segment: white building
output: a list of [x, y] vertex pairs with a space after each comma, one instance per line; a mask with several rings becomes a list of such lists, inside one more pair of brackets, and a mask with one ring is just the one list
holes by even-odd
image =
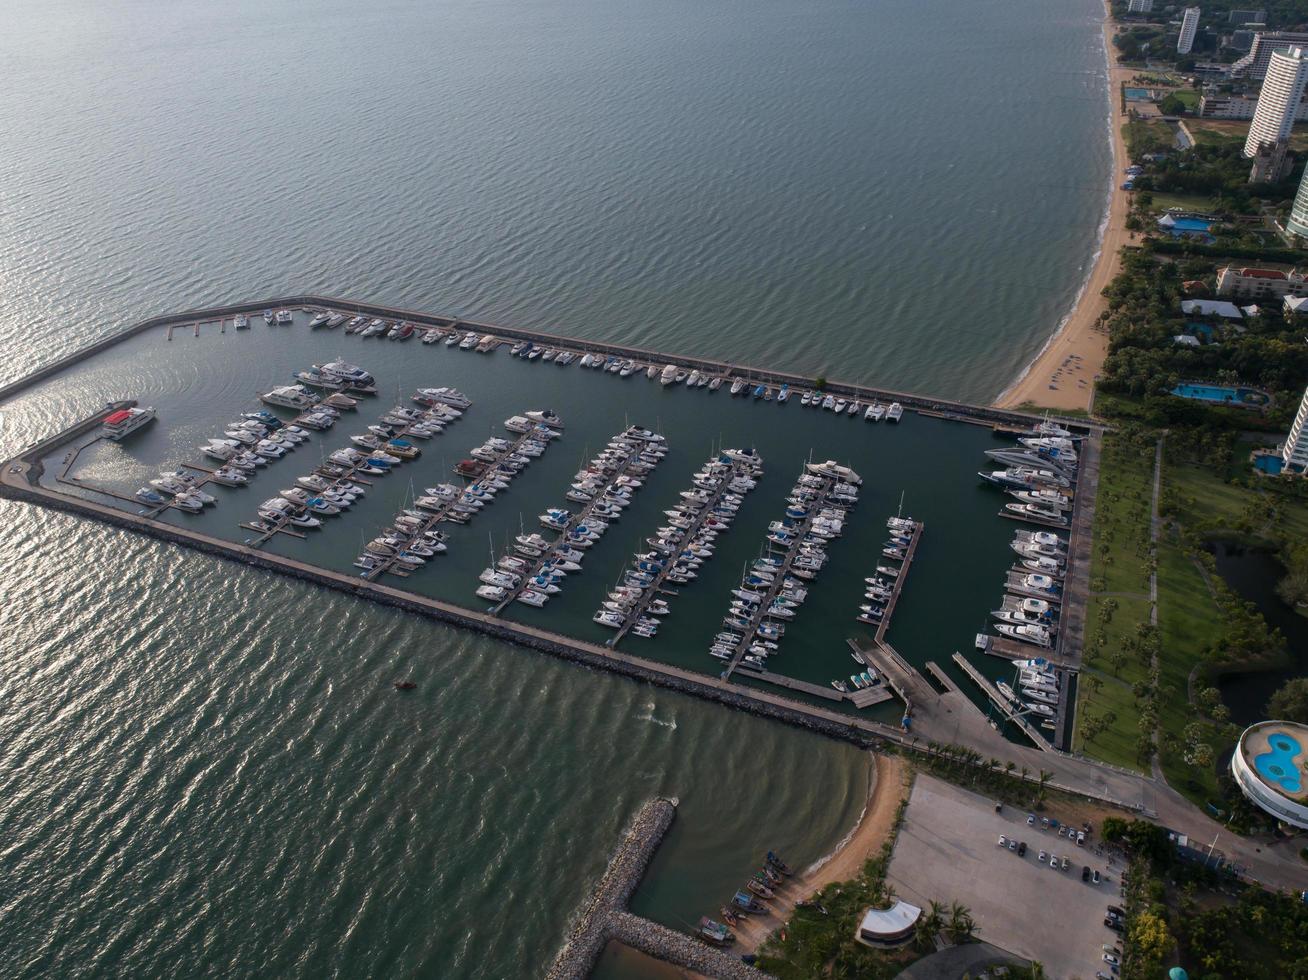
[[1152, 12], [1153, 6], [1153, 0], [1129, 0], [1128, 5], [1128, 13], [1139, 14], [1146, 14]]
[[1308, 390], [1306, 390], [1286, 440], [1280, 450], [1284, 469], [1301, 473], [1308, 469]]
[[[1200, 101], [1198, 116], [1205, 118], [1240, 120], [1253, 120], [1258, 100], [1239, 96], [1211, 95], [1202, 95]], [[1301, 100], [1295, 107], [1293, 114], [1293, 122], [1308, 121], [1308, 101]]]
[[1261, 142], [1273, 143], [1290, 135], [1296, 113], [1308, 79], [1308, 59], [1304, 55], [1304, 49], [1295, 47], [1286, 52], [1276, 52], [1272, 54], [1243, 151], [1245, 158], [1253, 158]]
[[1288, 271], [1229, 266], [1219, 270], [1217, 277], [1217, 296], [1250, 299], [1282, 298], [1287, 296], [1308, 297], [1308, 277], [1296, 269]]
[[[1259, 808], [1286, 824], [1301, 829], [1308, 829], [1308, 772], [1305, 768], [1305, 750], [1308, 746], [1308, 726], [1286, 721], [1265, 721], [1250, 726], [1241, 736], [1231, 760], [1232, 775], [1246, 797]], [[1300, 421], [1305, 413], [1301, 406]]]
[[1292, 208], [1290, 216], [1286, 223], [1286, 229], [1290, 234], [1295, 235], [1308, 239], [1308, 171], [1305, 171], [1305, 176], [1301, 181]]
[[1308, 45], [1308, 33], [1296, 32], [1258, 32], [1255, 36], [1249, 53], [1230, 66], [1230, 76], [1234, 78], [1245, 77], [1255, 80], [1264, 79], [1272, 54], [1276, 51], [1285, 51], [1292, 47]]
[[1177, 52], [1182, 55], [1190, 53], [1196, 34], [1199, 22], [1201, 10], [1198, 6], [1185, 8], [1177, 45]]

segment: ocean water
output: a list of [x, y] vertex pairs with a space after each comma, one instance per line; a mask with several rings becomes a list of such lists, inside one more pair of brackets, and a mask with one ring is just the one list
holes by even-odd
[[[19, 2], [9, 5], [0, 45], [9, 76], [0, 94], [0, 376], [4, 381], [148, 314], [240, 298], [312, 290], [980, 400], [1000, 391], [1064, 315], [1088, 268], [1109, 177], [1098, 4], [895, 3], [400, 2]], [[0, 976], [203, 975], [526, 977], [540, 974], [634, 807], [655, 791], [682, 798], [681, 814], [636, 905], [672, 926], [714, 909], [769, 846], [803, 862], [818, 858], [849, 829], [866, 795], [866, 758], [844, 746], [58, 514], [0, 502], [0, 635], [6, 638], [0, 686]], [[169, 354], [91, 364], [84, 386], [52, 386], [4, 407], [0, 445], [7, 454], [113, 389], [253, 397], [259, 361], [206, 339], [178, 338]], [[927, 492], [933, 461], [914, 457], [913, 440], [934, 429], [918, 420], [866, 448], [870, 469], [909, 467]], [[723, 413], [659, 477], [675, 490], [721, 430], [746, 424]], [[932, 593], [907, 591], [903, 642], [928, 646]], [[804, 435], [785, 418], [769, 480], [788, 486]], [[485, 435], [494, 419], [467, 419], [441, 438], [460, 451]], [[765, 525], [780, 498], [761, 487], [751, 505]], [[666, 421], [692, 428], [699, 408], [682, 398]], [[577, 438], [551, 450], [568, 469], [582, 453]], [[898, 480], [886, 480], [870, 512], [889, 508]], [[410, 697], [392, 691], [399, 675], [421, 680]], [[625, 534], [602, 545], [619, 558], [630, 550]], [[940, 435], [970, 453], [970, 436]]]

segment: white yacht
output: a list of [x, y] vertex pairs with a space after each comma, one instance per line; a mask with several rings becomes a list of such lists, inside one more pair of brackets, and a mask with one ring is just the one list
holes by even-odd
[[864, 413], [864, 421], [879, 422], [885, 417], [885, 407], [876, 402], [872, 402], [867, 408]]
[[141, 408], [132, 407], [118, 410], [108, 415], [103, 422], [103, 432], [104, 436], [114, 441], [119, 441], [132, 432], [153, 420], [156, 416], [155, 408], [149, 407]]
[[262, 401], [269, 404], [292, 409], [303, 410], [315, 406], [320, 400], [318, 396], [299, 385], [277, 387], [259, 396]]
[[243, 314], [237, 314], [234, 319], [234, 327], [238, 330], [249, 329], [249, 317]]
[[534, 421], [556, 429], [563, 429], [564, 425], [561, 419], [557, 414], [550, 410], [532, 410], [525, 413], [526, 417]]
[[290, 325], [293, 321], [293, 313], [288, 309], [283, 309], [276, 312], [275, 321], [278, 325]]
[[738, 395], [746, 387], [746, 383], [744, 379], [737, 378], [733, 382], [729, 390], [731, 395]]
[[895, 423], [899, 422], [903, 414], [903, 407], [897, 402], [892, 402], [886, 411], [885, 421]]
[[1010, 624], [1000, 623], [994, 628], [1003, 635], [1016, 640], [1047, 648], [1052, 645], [1052, 640], [1048, 630], [1040, 626], [1031, 624]]
[[421, 388], [412, 396], [414, 401], [426, 405], [444, 404], [462, 410], [471, 406], [471, 401], [462, 393], [455, 388], [442, 386], [437, 388]]
[[805, 464], [806, 471], [817, 476], [835, 478], [854, 485], [861, 485], [863, 479], [850, 468], [839, 464], [833, 460], [829, 460], [822, 463], [809, 463]]
[[358, 366], [339, 359], [319, 365], [312, 366], [324, 375], [338, 378], [351, 385], [362, 385], [367, 386], [375, 384], [375, 379], [369, 372]]
[[666, 386], [672, 384], [676, 380], [677, 368], [673, 365], [669, 364], [663, 368], [659, 380], [661, 385]]

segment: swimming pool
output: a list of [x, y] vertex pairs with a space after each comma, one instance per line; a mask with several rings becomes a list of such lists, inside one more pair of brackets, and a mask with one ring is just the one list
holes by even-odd
[[1170, 227], [1173, 232], [1208, 232], [1212, 222], [1203, 219], [1195, 218], [1184, 217], [1180, 218], [1174, 218]]
[[1183, 383], [1170, 390], [1173, 395], [1194, 400], [1216, 403], [1236, 405], [1240, 407], [1260, 407], [1268, 403], [1269, 395], [1254, 388], [1203, 384], [1199, 383]]
[[1296, 756], [1301, 756], [1303, 750], [1298, 740], [1284, 732], [1276, 732], [1267, 737], [1270, 750], [1255, 756], [1253, 762], [1256, 769], [1263, 778], [1272, 783], [1277, 784], [1286, 791], [1293, 794], [1301, 791], [1303, 787], [1302, 772], [1300, 765], [1294, 761]]
[[1128, 87], [1124, 90], [1126, 100], [1141, 101], [1151, 101], [1151, 93], [1149, 89], [1141, 88]]

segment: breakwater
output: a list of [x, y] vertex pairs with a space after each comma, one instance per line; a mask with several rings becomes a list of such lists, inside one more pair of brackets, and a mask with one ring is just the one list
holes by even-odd
[[[241, 314], [248, 315], [272, 308], [312, 308], [385, 319], [404, 320], [421, 327], [465, 330], [494, 335], [509, 341], [523, 340], [571, 350], [660, 363], [719, 375], [738, 374], [759, 383], [814, 388], [821, 382], [822, 391], [866, 401], [899, 401], [904, 407], [988, 425], [1031, 425], [1044, 416], [861, 385], [836, 379], [818, 379], [773, 369], [584, 339], [570, 336], [345, 299], [305, 294], [300, 294], [160, 315], [143, 320], [0, 387], [1, 402], [119, 343], [149, 330], [218, 321]], [[1098, 427], [1081, 418], [1060, 419], [1061, 424], [1083, 430]]]
[[736, 957], [708, 946], [681, 933], [627, 912], [626, 905], [640, 882], [651, 859], [675, 817], [677, 800], [658, 797], [648, 801], [636, 814], [545, 978], [549, 980], [585, 980], [590, 974], [605, 944], [615, 940], [663, 961], [717, 978], [756, 980], [769, 976], [743, 963]]

